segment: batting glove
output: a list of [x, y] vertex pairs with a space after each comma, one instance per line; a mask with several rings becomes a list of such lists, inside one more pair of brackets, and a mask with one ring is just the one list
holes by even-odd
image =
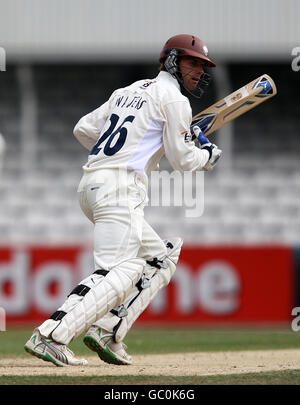
[[218, 161], [221, 156], [222, 152], [215, 144], [212, 144], [204, 134], [204, 132], [197, 126], [195, 126], [190, 130], [194, 133], [198, 140], [201, 149], [206, 149], [209, 153], [209, 158], [206, 164], [203, 168], [205, 170], [212, 170]]

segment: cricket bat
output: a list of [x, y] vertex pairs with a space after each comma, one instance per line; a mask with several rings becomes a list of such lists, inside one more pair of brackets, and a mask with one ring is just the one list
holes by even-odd
[[[207, 137], [227, 123], [231, 121], [277, 94], [276, 86], [271, 77], [266, 74], [264, 74], [227, 96], [193, 117], [191, 127], [198, 125]], [[196, 139], [195, 135], [192, 139]]]

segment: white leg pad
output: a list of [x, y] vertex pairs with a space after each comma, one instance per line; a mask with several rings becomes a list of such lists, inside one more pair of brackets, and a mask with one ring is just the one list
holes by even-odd
[[66, 305], [61, 307], [69, 310], [60, 321], [48, 320], [49, 324], [55, 322], [55, 328], [49, 333], [50, 328], [45, 323], [39, 328], [44, 336], [43, 329], [47, 331], [49, 336], [57, 342], [68, 345], [70, 341], [77, 337], [95, 322], [113, 308], [120, 305], [126, 298], [141, 276], [146, 262], [140, 258], [135, 258], [122, 263], [111, 269], [105, 277], [97, 278], [93, 275], [87, 278], [90, 280], [93, 278], [94, 282], [89, 284], [91, 288], [86, 295], [79, 300], [75, 300], [75, 305]]
[[[149, 286], [138, 293], [133, 301], [127, 308], [128, 314], [120, 320], [114, 336], [116, 342], [122, 342], [131, 327], [136, 320], [147, 307], [159, 291], [159, 290], [168, 285], [176, 269], [176, 265], [178, 261], [183, 241], [181, 238], [174, 238], [165, 242], [171, 242], [173, 248], [168, 248], [167, 256], [163, 259], [163, 263], [168, 265], [158, 269], [157, 269], [152, 277], [149, 281]], [[147, 270], [153, 273], [153, 267]]]
[[[132, 301], [140, 294], [140, 289], [136, 286], [134, 286], [129, 295], [121, 305], [119, 308], [114, 308], [114, 311], [110, 311], [96, 322], [93, 325], [97, 326], [111, 332], [113, 332], [115, 326], [120, 322], [120, 317], [127, 316], [127, 309]], [[149, 280], [153, 277], [157, 270], [157, 268], [150, 266], [146, 263], [142, 277], [147, 279], [145, 280]], [[122, 310], [126, 315], [122, 315]], [[117, 311], [120, 315], [115, 315]]]

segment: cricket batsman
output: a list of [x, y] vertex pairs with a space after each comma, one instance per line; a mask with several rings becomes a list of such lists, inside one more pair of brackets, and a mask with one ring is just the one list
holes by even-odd
[[89, 152], [88, 160], [83, 167], [83, 175], [78, 188], [79, 201], [83, 212], [94, 225], [94, 266], [90, 276], [80, 282], [70, 293], [63, 305], [54, 312], [51, 317], [34, 330], [32, 335], [25, 345], [25, 351], [57, 366], [88, 364], [86, 360], [76, 358], [67, 345], [84, 332], [84, 343], [104, 361], [112, 364], [127, 365], [132, 363], [132, 358], [127, 352], [123, 340], [135, 321], [147, 307], [160, 289], [168, 285], [175, 271], [183, 241], [180, 237], [162, 240], [146, 221], [143, 212], [148, 200], [147, 193], [148, 177], [152, 170], [157, 170], [160, 159], [165, 155], [173, 169], [181, 172], [213, 169], [222, 152], [206, 138], [199, 127], [192, 129], [198, 138], [200, 147], [195, 147], [190, 131], [192, 112], [189, 99], [182, 94], [184, 90], [196, 97], [201, 97], [209, 82], [209, 76], [203, 69], [216, 66], [209, 56], [208, 50], [203, 41], [193, 35], [181, 34], [170, 38], [164, 45], [159, 57], [160, 71], [156, 78], [138, 81], [126, 87], [115, 90], [107, 102], [79, 120], [74, 129], [74, 136]]

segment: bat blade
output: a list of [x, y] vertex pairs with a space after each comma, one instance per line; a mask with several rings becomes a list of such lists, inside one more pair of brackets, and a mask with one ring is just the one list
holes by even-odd
[[272, 78], [268, 74], [264, 74], [227, 96], [193, 117], [191, 127], [198, 125], [207, 136], [211, 134], [224, 125], [269, 99], [277, 94], [276, 86]]

